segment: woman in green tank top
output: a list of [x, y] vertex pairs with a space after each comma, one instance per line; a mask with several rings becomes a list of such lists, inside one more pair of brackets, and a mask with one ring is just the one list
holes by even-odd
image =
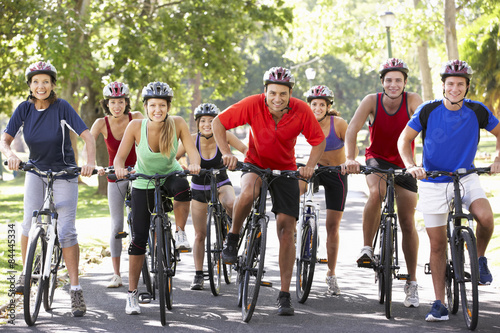
[[[168, 84], [160, 82], [151, 82], [142, 91], [147, 119], [141, 120], [132, 120], [127, 127], [114, 161], [115, 172], [118, 179], [123, 178], [128, 172], [125, 168], [124, 162], [134, 144], [136, 149], [137, 159], [135, 170], [139, 173], [152, 175], [156, 173], [165, 174], [182, 168], [175, 158], [178, 146], [178, 139], [180, 139], [187, 152], [190, 163], [188, 167], [191, 174], [198, 174], [200, 170], [200, 157], [186, 123], [182, 117], [169, 115], [173, 93]], [[128, 251], [129, 255], [129, 290], [126, 307], [126, 314], [140, 314], [140, 309], [138, 302], [137, 289], [140, 273], [144, 260], [150, 220], [150, 214], [154, 200], [154, 187], [145, 180], [140, 179], [133, 182], [132, 197], [132, 240]], [[189, 244], [185, 235], [184, 229], [188, 216], [191, 197], [188, 181], [184, 178], [172, 177], [162, 185], [168, 196], [174, 197], [174, 214], [176, 225], [176, 248], [182, 246], [190, 251]]]

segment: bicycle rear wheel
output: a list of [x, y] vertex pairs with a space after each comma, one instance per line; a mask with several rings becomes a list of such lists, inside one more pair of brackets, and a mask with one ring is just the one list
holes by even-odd
[[385, 219], [384, 246], [384, 252], [383, 271], [384, 279], [385, 301], [385, 310], [386, 318], [389, 319], [391, 318], [392, 305], [392, 301], [393, 265], [394, 244], [393, 229], [392, 227], [393, 223], [397, 223], [393, 219], [389, 217]]
[[[222, 214], [223, 217], [221, 223], [222, 238], [222, 242], [225, 240], [228, 233], [231, 228], [231, 223], [228, 216], [224, 211]], [[233, 266], [234, 265], [228, 264], [224, 264], [222, 265], [223, 269], [224, 279], [226, 284], [230, 284], [232, 282]]]
[[42, 296], [44, 288], [44, 281], [42, 278], [43, 267], [46, 253], [46, 243], [44, 237], [44, 231], [42, 228], [38, 228], [30, 244], [25, 265], [24, 298], [24, 311], [25, 321], [29, 326], [33, 326], [36, 322], [42, 301]]
[[174, 239], [171, 232], [169, 228], [165, 230], [165, 240], [166, 248], [165, 246], [166, 270], [166, 275], [165, 273], [166, 281], [166, 286], [165, 292], [167, 309], [171, 311], [173, 304], [173, 277], [175, 276], [177, 261], [177, 251], [174, 244]]
[[159, 215], [154, 216], [155, 221], [154, 221], [156, 229], [156, 269], [157, 267], [156, 276], [157, 284], [159, 296], [160, 316], [162, 326], [166, 326], [166, 301], [167, 277], [165, 273], [167, 268], [166, 259], [166, 249], [164, 233], [162, 226], [162, 219]]
[[264, 264], [266, 245], [267, 231], [265, 219], [261, 218], [256, 227], [252, 231], [250, 240], [248, 244], [247, 255], [244, 269], [245, 273], [243, 284], [242, 315], [244, 322], [249, 322], [253, 314], [257, 302], [262, 276], [264, 272]]
[[460, 267], [459, 270], [460, 276], [459, 280], [463, 314], [467, 326], [470, 330], [474, 330], [476, 328], [478, 321], [478, 291], [479, 273], [477, 252], [475, 238], [468, 229], [462, 229], [459, 241], [457, 255], [462, 257], [459, 263]]
[[301, 231], [301, 244], [300, 257], [296, 259], [297, 266], [296, 273], [296, 292], [299, 303], [304, 303], [307, 299], [310, 292], [313, 280], [315, 266], [317, 259], [317, 238], [318, 240], [316, 220], [312, 217], [309, 217], [306, 222]]
[[51, 310], [51, 306], [53, 302], [54, 294], [57, 287], [58, 280], [57, 275], [62, 258], [62, 250], [59, 243], [58, 238], [56, 238], [51, 258], [51, 263], [50, 274], [46, 283], [44, 283], [43, 301], [44, 305], [44, 309], [47, 311]]
[[222, 261], [221, 263], [222, 238], [220, 227], [221, 223], [219, 216], [214, 213], [214, 206], [208, 206], [207, 222], [206, 251], [208, 272], [211, 290], [214, 296], [219, 296], [221, 285], [221, 269]]

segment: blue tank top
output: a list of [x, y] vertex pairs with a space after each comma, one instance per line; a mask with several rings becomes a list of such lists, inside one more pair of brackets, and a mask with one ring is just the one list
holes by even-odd
[[334, 116], [330, 116], [330, 132], [328, 136], [325, 138], [326, 142], [325, 151], [330, 151], [339, 149], [343, 147], [344, 145], [344, 141], [342, 140], [336, 135], [334, 123]]

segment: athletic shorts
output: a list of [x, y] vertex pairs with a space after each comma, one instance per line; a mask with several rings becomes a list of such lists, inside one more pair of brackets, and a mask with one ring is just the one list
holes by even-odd
[[[192, 183], [191, 186], [192, 200], [194, 200], [203, 203], [207, 203], [210, 201], [211, 197], [210, 185], [201, 185]], [[232, 186], [232, 184], [229, 178], [225, 178], [227, 179], [223, 180], [217, 184], [217, 188], [219, 188], [227, 185]]]
[[[399, 175], [395, 177], [395, 185], [397, 185], [412, 192], [417, 193], [418, 189], [417, 185], [417, 181], [415, 178], [408, 175]], [[372, 167], [376, 167], [382, 169], [387, 169], [391, 168], [396, 169], [402, 169], [398, 166], [381, 159], [375, 158], [371, 158], [366, 160], [366, 165]]]
[[[297, 179], [295, 179], [277, 176], [271, 176], [271, 181], [269, 185], [269, 191], [271, 195], [272, 203], [272, 211], [275, 215], [282, 213], [294, 217], [298, 219], [299, 214], [300, 194], [299, 185]], [[243, 172], [244, 176], [247, 172]]]
[[344, 211], [345, 203], [348, 190], [348, 175], [343, 175], [339, 173], [333, 172], [329, 172], [325, 171], [316, 175], [314, 182], [324, 187], [326, 206], [327, 209], [338, 211]]
[[[447, 214], [450, 208], [450, 204], [454, 196], [454, 191], [453, 182], [443, 183], [439, 183], [424, 181], [420, 181], [419, 188], [419, 198], [417, 206], [417, 209], [424, 214]], [[461, 187], [461, 192], [463, 203], [463, 207], [468, 210], [471, 204], [477, 199], [486, 198], [485, 193], [481, 186], [478, 174], [470, 174], [460, 179]], [[426, 227], [435, 227], [439, 225], [427, 225], [427, 222], [424, 220]], [[446, 225], [446, 219], [445, 219], [442, 225]]]

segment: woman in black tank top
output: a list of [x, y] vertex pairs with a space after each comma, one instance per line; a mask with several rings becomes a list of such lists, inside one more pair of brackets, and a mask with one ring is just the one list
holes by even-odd
[[[193, 254], [195, 269], [195, 274], [193, 282], [191, 285], [191, 290], [199, 290], [203, 289], [203, 268], [206, 231], [207, 203], [210, 198], [210, 179], [203, 176], [192, 176], [192, 190], [191, 215], [195, 232], [195, 240], [193, 246]], [[201, 157], [201, 169], [223, 168], [222, 155], [214, 139], [211, 124], [215, 116], [219, 113], [219, 109], [213, 104], [205, 103], [196, 108], [194, 114], [198, 131], [192, 135]], [[222, 171], [217, 177], [219, 200], [225, 208], [228, 215], [232, 217], [232, 210], [235, 197], [235, 193], [226, 171]], [[232, 133], [227, 131], [228, 144], [241, 152], [246, 155], [247, 146], [243, 143]], [[185, 153], [184, 148], [181, 143], [178, 148], [177, 159], [183, 157]]]

